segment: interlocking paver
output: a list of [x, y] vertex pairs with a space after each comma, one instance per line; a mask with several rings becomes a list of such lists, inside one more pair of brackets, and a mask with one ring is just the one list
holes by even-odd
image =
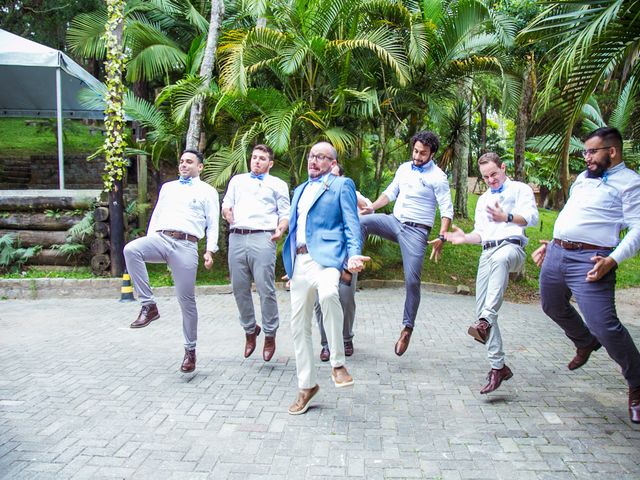
[[[234, 298], [227, 294], [202, 295], [197, 299], [200, 315], [197, 371], [186, 376], [177, 372], [182, 357], [180, 312], [175, 298], [159, 298], [161, 319], [141, 331], [127, 328], [140, 306], [106, 299], [0, 300], [0, 478], [118, 478], [307, 479], [322, 478], [379, 479], [416, 478], [453, 479], [508, 479], [640, 478], [640, 429], [630, 424], [626, 412], [626, 388], [616, 366], [602, 351], [595, 354], [586, 366], [572, 373], [565, 369], [573, 348], [537, 305], [504, 304], [501, 314], [501, 327], [514, 377], [491, 396], [478, 395], [488, 368], [484, 349], [465, 334], [474, 312], [474, 298], [425, 292], [411, 346], [403, 357], [397, 357], [392, 350], [399, 331], [404, 292], [397, 289], [359, 291], [354, 356], [347, 361], [356, 383], [352, 389], [336, 390], [331, 383], [329, 365], [317, 361], [321, 390], [316, 404], [305, 415], [292, 417], [285, 412], [296, 393], [295, 364], [288, 323], [289, 307], [287, 292], [278, 292], [281, 320], [276, 356], [269, 364], [262, 361], [259, 349], [249, 360], [242, 357], [244, 335], [238, 323]], [[633, 336], [640, 339], [640, 325], [629, 310], [620, 315]]]

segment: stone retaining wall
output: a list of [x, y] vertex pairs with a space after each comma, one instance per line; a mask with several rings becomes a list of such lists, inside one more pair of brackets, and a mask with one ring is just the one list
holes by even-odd
[[[14, 299], [29, 300], [52, 298], [110, 298], [119, 299], [122, 281], [116, 278], [74, 279], [48, 278], [36, 279], [0, 279], [0, 300]], [[442, 285], [423, 282], [422, 288], [431, 292], [454, 294], [470, 294], [469, 288], [463, 285], [455, 286]], [[404, 282], [400, 280], [364, 280], [358, 283], [358, 288], [396, 288], [403, 287]], [[205, 285], [196, 287], [196, 295], [227, 294], [232, 294], [231, 285]], [[159, 297], [174, 296], [174, 287], [158, 287], [154, 289], [154, 294]], [[279, 289], [284, 289], [284, 283], [279, 282], [275, 286]]]

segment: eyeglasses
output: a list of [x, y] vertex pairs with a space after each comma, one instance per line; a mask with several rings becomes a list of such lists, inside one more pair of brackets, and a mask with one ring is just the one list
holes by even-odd
[[331, 161], [335, 159], [332, 157], [321, 154], [317, 154], [309, 153], [308, 158], [308, 160], [311, 160], [316, 159], [320, 161], [324, 161], [327, 160]]
[[612, 146], [608, 146], [606, 147], [594, 148], [586, 149], [582, 150], [582, 156], [585, 157], [590, 156], [596, 153], [597, 151], [612, 148], [616, 148]]

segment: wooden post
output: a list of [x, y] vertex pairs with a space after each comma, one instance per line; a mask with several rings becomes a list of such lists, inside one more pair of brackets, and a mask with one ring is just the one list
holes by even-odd
[[137, 187], [138, 191], [137, 195], [138, 215], [138, 228], [146, 229], [148, 218], [148, 208], [147, 201], [148, 203], [147, 190], [148, 186], [147, 169], [147, 155], [137, 155]]
[[114, 277], [121, 277], [125, 269], [125, 265], [123, 251], [125, 243], [124, 232], [124, 217], [123, 180], [116, 180], [113, 185], [112, 189], [109, 193], [109, 211], [111, 255], [111, 275]]

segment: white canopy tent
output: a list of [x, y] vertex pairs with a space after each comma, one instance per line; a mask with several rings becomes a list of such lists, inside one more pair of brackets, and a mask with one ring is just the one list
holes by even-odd
[[64, 53], [29, 40], [0, 29], [0, 116], [57, 118], [59, 181], [59, 189], [64, 190], [64, 157], [63, 150], [62, 117], [103, 119], [104, 115], [102, 110], [89, 108], [80, 104], [78, 97], [80, 90], [89, 88], [99, 93], [104, 91], [104, 86], [96, 79]]

